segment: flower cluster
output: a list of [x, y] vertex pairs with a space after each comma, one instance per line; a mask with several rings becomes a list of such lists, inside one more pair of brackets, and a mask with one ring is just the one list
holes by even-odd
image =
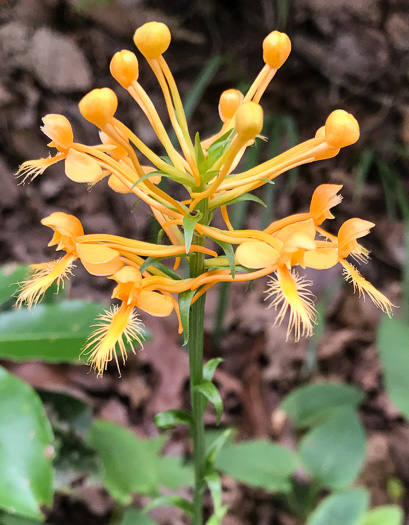
[[[150, 243], [107, 234], [85, 234], [80, 221], [72, 215], [56, 212], [41, 221], [55, 232], [50, 244], [66, 254], [56, 261], [33, 265], [31, 275], [21, 286], [16, 304], [35, 305], [53, 282], [63, 285], [72, 272], [74, 261], [79, 259], [89, 273], [116, 281], [112, 297], [121, 303], [101, 317], [85, 348], [90, 363], [101, 375], [112, 358], [118, 363], [118, 353], [124, 363], [135, 341], [141, 342], [141, 324], [135, 311], [140, 309], [154, 316], [169, 316], [174, 310], [179, 317], [179, 332], [183, 329], [176, 294], [191, 291], [192, 303], [218, 282], [251, 281], [264, 275], [272, 275], [267, 291], [272, 306], [278, 310], [277, 323], [289, 316], [288, 333], [294, 332], [296, 341], [302, 335], [312, 335], [315, 319], [314, 298], [310, 290], [311, 283], [298, 275], [296, 267], [322, 270], [341, 264], [346, 277], [362, 294], [366, 293], [383, 311], [390, 314], [392, 306], [388, 299], [372, 286], [347, 259], [350, 255], [358, 261], [367, 261], [368, 251], [357, 242], [374, 226], [371, 222], [355, 218], [346, 221], [334, 236], [321, 227], [325, 220], [333, 218], [331, 209], [341, 201], [339, 185], [323, 184], [313, 194], [308, 212], [292, 215], [273, 222], [265, 230], [234, 229], [230, 223], [227, 207], [277, 176], [297, 166], [335, 156], [341, 149], [356, 142], [359, 137], [359, 126], [354, 117], [341, 109], [332, 112], [314, 137], [249, 170], [235, 172], [244, 153], [262, 131], [263, 113], [260, 100], [269, 83], [290, 54], [291, 44], [287, 35], [273, 30], [263, 41], [264, 66], [245, 95], [234, 89], [225, 90], [220, 97], [219, 112], [222, 123], [220, 131], [210, 138], [192, 141], [178, 89], [163, 54], [170, 44], [171, 36], [167, 25], [151, 21], [137, 29], [134, 36], [135, 44], [150, 66], [162, 90], [171, 125], [179, 143], [178, 149], [174, 146], [154, 105], [138, 80], [139, 69], [137, 56], [127, 49], [114, 54], [110, 67], [112, 75], [137, 103], [149, 121], [166, 153], [166, 157], [160, 157], [149, 148], [124, 124], [115, 118], [118, 98], [110, 88], [94, 89], [79, 102], [82, 116], [100, 129], [101, 144], [89, 146], [75, 142], [70, 122], [62, 115], [51, 114], [44, 117], [42, 131], [52, 140], [48, 145], [58, 151], [53, 157], [24, 162], [17, 173], [24, 181], [33, 179], [57, 162], [64, 162], [66, 176], [75, 182], [93, 185], [105, 178], [113, 192], [132, 193], [147, 204], [169, 240], [169, 245]], [[181, 258], [202, 253], [203, 272], [183, 279], [176, 272]], [[181, 201], [164, 191], [159, 184], [162, 178], [170, 178], [184, 189], [187, 198]], [[223, 230], [212, 226], [213, 213], [219, 207], [226, 226]], [[225, 252], [222, 256], [205, 246], [207, 238], [220, 244]], [[158, 261], [166, 258], [175, 258], [173, 271]]]

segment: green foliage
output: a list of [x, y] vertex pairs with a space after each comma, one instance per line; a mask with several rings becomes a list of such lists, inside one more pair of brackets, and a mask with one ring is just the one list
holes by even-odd
[[236, 262], [235, 257], [234, 250], [231, 244], [229, 243], [214, 239], [214, 243], [215, 241], [223, 250], [227, 258], [230, 268], [232, 277], [234, 279], [236, 271]]
[[160, 453], [165, 441], [162, 437], [148, 440], [140, 440], [130, 431], [116, 424], [100, 420], [95, 420], [88, 435], [88, 442], [100, 455], [104, 468], [103, 483], [113, 498], [123, 505], [130, 505], [133, 494], [143, 494], [155, 496], [160, 486], [176, 489], [192, 484], [192, 474], [191, 469], [183, 465], [178, 457], [162, 456]]
[[221, 417], [223, 410], [223, 402], [219, 392], [215, 385], [210, 381], [203, 380], [200, 384], [193, 386], [194, 390], [200, 392], [206, 400], [207, 399], [210, 403], [212, 403], [216, 411], [217, 421], [219, 425]]
[[175, 496], [160, 496], [151, 501], [145, 508], [145, 513], [152, 509], [158, 506], [169, 506], [179, 508], [184, 511], [187, 515], [192, 516], [193, 514], [193, 506], [190, 502], [183, 498]]
[[177, 425], [181, 424], [191, 426], [192, 422], [192, 418], [190, 414], [181, 410], [172, 409], [159, 413], [154, 416], [154, 420], [157, 427], [163, 430], [173, 428]]
[[[39, 304], [31, 312], [27, 309], [15, 310], [0, 313], [0, 358], [9, 359], [16, 361], [40, 360], [53, 363], [66, 362], [79, 363], [79, 356], [81, 348], [92, 331], [91, 326], [96, 316], [104, 311], [103, 307], [98, 304], [81, 300], [64, 300], [55, 304]], [[149, 339], [151, 335], [145, 330], [144, 337]]]
[[119, 524], [120, 525], [156, 525], [156, 522], [153, 520], [142, 511], [137, 509], [128, 509], [124, 514]]
[[14, 265], [10, 265], [4, 266], [0, 269], [0, 312], [6, 307], [12, 303], [12, 298], [18, 289], [19, 285], [18, 283], [24, 280], [26, 276], [28, 271], [28, 267], [23, 265], [18, 266]]
[[215, 461], [215, 468], [251, 486], [264, 488], [265, 490], [273, 492], [277, 491], [286, 492], [291, 489], [290, 477], [294, 472], [298, 465], [295, 455], [289, 450], [279, 445], [273, 444], [266, 441], [261, 440], [257, 441], [252, 441], [236, 444], [227, 444], [218, 454]]
[[189, 290], [178, 294], [178, 301], [181, 321], [183, 332], [184, 341], [183, 346], [185, 346], [189, 341], [189, 328], [190, 310], [191, 302], [197, 290]]
[[366, 439], [362, 425], [355, 411], [350, 408], [339, 408], [333, 412], [331, 416], [324, 423], [310, 431], [302, 440], [299, 451], [303, 463], [309, 472], [319, 483], [328, 488], [335, 489], [346, 487], [356, 479], [363, 465], [366, 449]]
[[35, 391], [27, 384], [2, 368], [0, 368], [0, 468], [1, 472], [0, 481], [0, 508], [12, 513], [16, 513], [28, 518], [36, 519], [41, 517], [40, 505], [51, 506], [53, 497], [53, 472], [51, 464], [51, 460], [53, 453], [52, 443], [53, 435], [40, 400]]
[[368, 512], [360, 525], [403, 525], [404, 517], [402, 509], [394, 505], [384, 505], [386, 506], [379, 507]]
[[189, 253], [192, 242], [195, 227], [202, 217], [202, 213], [199, 211], [195, 211], [194, 214], [190, 213], [186, 214], [183, 219], [183, 227], [184, 237], [186, 249], [186, 253]]
[[377, 338], [377, 346], [382, 365], [383, 372], [386, 391], [393, 402], [400, 411], [404, 414], [406, 418], [409, 418], [409, 386], [408, 381], [409, 359], [409, 326], [401, 320], [395, 317], [391, 318], [384, 316], [380, 325]]
[[328, 497], [320, 504], [307, 521], [307, 525], [360, 525], [362, 519], [367, 509], [369, 497], [367, 491], [358, 487], [344, 492], [334, 494]]
[[302, 386], [292, 391], [285, 397], [281, 403], [281, 407], [287, 414], [293, 423], [298, 428], [306, 428], [324, 422], [337, 408], [347, 407], [356, 408], [363, 400], [363, 393], [356, 388], [342, 383], [337, 384], [325, 382]]

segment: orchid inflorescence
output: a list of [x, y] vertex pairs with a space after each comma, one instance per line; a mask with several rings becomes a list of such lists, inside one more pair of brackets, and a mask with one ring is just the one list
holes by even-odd
[[[392, 304], [346, 260], [350, 256], [359, 262], [368, 260], [369, 253], [357, 240], [368, 234], [374, 224], [358, 218], [348, 219], [334, 236], [322, 228], [322, 222], [333, 217], [330, 210], [342, 200], [338, 193], [343, 186], [332, 184], [321, 184], [312, 195], [309, 211], [289, 216], [271, 223], [264, 230], [246, 229], [235, 230], [229, 219], [228, 206], [249, 197], [250, 192], [297, 166], [337, 155], [341, 148], [355, 143], [359, 137], [359, 125], [352, 115], [342, 110], [333, 111], [314, 137], [251, 169], [235, 172], [247, 148], [253, 145], [263, 128], [263, 111], [259, 102], [269, 83], [288, 57], [292, 46], [288, 36], [277, 31], [270, 33], [263, 42], [264, 66], [245, 95], [233, 88], [221, 93], [219, 108], [222, 125], [219, 132], [203, 141], [191, 139], [182, 102], [172, 74], [163, 56], [172, 39], [168, 27], [162, 23], [150, 22], [137, 29], [134, 36], [135, 44], [147, 61], [159, 83], [180, 150], [174, 146], [154, 105], [138, 80], [138, 61], [136, 55], [127, 49], [114, 54], [110, 67], [112, 75], [137, 103], [146, 116], [166, 152], [167, 157], [159, 157], [124, 124], [115, 118], [118, 98], [110, 88], [94, 89], [79, 102], [82, 116], [100, 129], [101, 144], [89, 146], [75, 142], [71, 125], [64, 115], [51, 114], [44, 117], [42, 130], [52, 141], [48, 144], [58, 151], [53, 157], [24, 162], [17, 171], [24, 181], [33, 179], [57, 162], [64, 161], [66, 176], [73, 181], [93, 185], [106, 178], [110, 188], [117, 193], [132, 193], [147, 204], [169, 240], [169, 245], [150, 243], [107, 234], [85, 234], [80, 221], [72, 215], [55, 211], [41, 222], [55, 231], [50, 244], [66, 254], [56, 261], [32, 265], [30, 277], [21, 284], [17, 304], [35, 305], [54, 281], [61, 285], [70, 276], [75, 260], [79, 259], [89, 273], [110, 278], [116, 283], [112, 297], [119, 300], [120, 304], [102, 315], [84, 350], [92, 367], [101, 375], [111, 359], [126, 361], [127, 351], [142, 340], [142, 325], [136, 313], [137, 308], [157, 317], [168, 316], [175, 311], [179, 319], [179, 333], [185, 329], [176, 294], [188, 296], [192, 304], [217, 282], [246, 282], [271, 274], [266, 297], [278, 311], [276, 322], [280, 322], [289, 314], [288, 334], [293, 331], [297, 341], [301, 335], [311, 336], [315, 322], [314, 297], [310, 290], [311, 283], [296, 273], [296, 267], [324, 270], [340, 264], [346, 277], [361, 294], [366, 294], [386, 313], [391, 314]], [[176, 274], [181, 258], [203, 253], [205, 271], [184, 279]], [[178, 200], [158, 186], [162, 178], [168, 178], [181, 186], [186, 194], [185, 200]], [[221, 229], [212, 226], [213, 213], [219, 207], [227, 228]], [[220, 255], [205, 246], [206, 239], [218, 243], [226, 255]], [[173, 271], [159, 261], [167, 258], [175, 258]]]

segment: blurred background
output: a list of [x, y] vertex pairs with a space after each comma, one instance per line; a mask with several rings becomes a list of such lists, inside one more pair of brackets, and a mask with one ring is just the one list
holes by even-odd
[[[198, 131], [203, 139], [219, 128], [218, 99], [222, 91], [234, 86], [244, 92], [262, 67], [262, 40], [274, 28], [288, 33], [294, 49], [261, 100], [266, 119], [263, 133], [269, 140], [252, 149], [243, 164], [250, 166], [313, 136], [332, 110], [342, 108], [354, 114], [361, 126], [361, 140], [332, 159], [302, 167], [282, 176], [257, 194], [269, 205], [266, 210], [256, 203], [235, 210], [234, 224], [259, 228], [290, 213], [307, 211], [314, 188], [321, 183], [343, 184], [343, 202], [335, 210], [336, 219], [327, 226], [334, 233], [343, 221], [357, 216], [377, 224], [363, 243], [373, 254], [361, 273], [400, 307], [396, 316], [407, 315], [409, 251], [404, 247], [409, 217], [407, 170], [409, 162], [409, 6], [407, 0], [235, 0], [184, 1], [180, 0], [3, 0], [0, 4], [0, 263], [6, 264], [42, 262], [54, 258], [48, 229], [41, 226], [40, 219], [57, 210], [78, 215], [87, 233], [103, 232], [146, 240], [157, 239], [151, 215], [141, 203], [131, 212], [134, 198], [113, 193], [103, 181], [90, 190], [65, 178], [62, 165], [56, 165], [29, 185], [18, 186], [13, 175], [24, 160], [48, 156], [47, 139], [40, 131], [41, 117], [48, 113], [62, 113], [71, 120], [77, 142], [98, 143], [98, 131], [81, 117], [76, 104], [92, 87], [112, 87], [119, 97], [118, 117], [136, 132], [150, 147], [159, 152], [155, 136], [140, 109], [108, 74], [111, 55], [124, 48], [135, 51], [132, 39], [135, 28], [152, 19], [168, 24], [173, 38], [166, 56], [187, 106], [192, 134]], [[320, 323], [312, 341], [286, 342], [286, 327], [273, 327], [274, 314], [264, 303], [265, 280], [256, 283], [250, 291], [241, 286], [215, 288], [209, 293], [206, 316], [206, 359], [221, 355], [226, 361], [215, 377], [225, 402], [224, 425], [234, 425], [243, 439], [273, 437], [290, 448], [296, 437], [277, 408], [282, 397], [295, 387], [312, 379], [348, 382], [367, 394], [360, 413], [368, 438], [366, 462], [359, 481], [371, 490], [371, 501], [375, 506], [394, 501], [409, 507], [404, 488], [409, 482], [409, 424], [386, 396], [375, 342], [381, 314], [371, 302], [359, 300], [351, 285], [342, 282], [339, 268], [311, 276], [319, 303]], [[140, 437], [156, 434], [152, 418], [157, 411], [188, 406], [188, 357], [180, 348], [176, 320], [141, 317], [154, 336], [141, 353], [131, 357], [120, 381], [114, 367], [99, 380], [84, 366], [5, 362], [6, 367], [36, 388], [74, 393], [90, 403], [95, 415], [135, 430]], [[266, 492], [246, 488], [226, 476], [224, 483], [225, 498], [232, 508], [225, 525], [269, 524], [292, 525], [299, 523]], [[75, 495], [60, 495], [49, 518], [51, 523], [109, 523], [113, 505], [103, 491], [84, 485]], [[70, 297], [109, 303], [112, 286], [103, 278], [92, 278], [79, 268], [67, 291]], [[140, 81], [163, 117], [165, 108], [153, 74], [141, 58]], [[189, 450], [185, 434], [176, 432], [166, 450], [179, 456]], [[169, 522], [166, 513], [156, 518], [161, 523], [183, 523], [177, 513]], [[208, 425], [215, 425], [214, 413], [208, 413]]]

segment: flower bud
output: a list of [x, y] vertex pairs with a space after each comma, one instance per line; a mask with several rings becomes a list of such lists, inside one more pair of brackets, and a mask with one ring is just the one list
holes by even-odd
[[263, 58], [264, 62], [274, 69], [277, 69], [281, 67], [287, 59], [291, 51], [291, 41], [287, 35], [278, 31], [273, 31], [263, 40]]
[[50, 114], [45, 116], [42, 120], [45, 125], [41, 128], [42, 132], [52, 140], [55, 144], [63, 149], [67, 149], [71, 147], [74, 139], [71, 124], [65, 116], [58, 114]]
[[128, 50], [122, 50], [114, 54], [110, 64], [110, 71], [112, 75], [119, 84], [127, 90], [132, 83], [138, 79], [139, 71], [138, 61], [135, 54]]
[[360, 133], [359, 125], [355, 118], [350, 114], [343, 110], [334, 110], [329, 116], [325, 124], [325, 140], [332, 148], [342, 148], [355, 143], [359, 139]]
[[148, 59], [155, 59], [162, 55], [168, 48], [170, 44], [171, 36], [169, 29], [165, 24], [158, 22], [150, 22], [143, 25], [136, 30], [134, 36], [134, 40], [135, 44], [141, 53]]
[[219, 114], [222, 121], [230, 120], [235, 114], [243, 99], [243, 94], [239, 91], [235, 89], [228, 89], [223, 92], [220, 97], [219, 104]]
[[235, 115], [235, 128], [240, 139], [241, 139], [245, 142], [252, 140], [261, 132], [263, 125], [263, 111], [261, 106], [254, 102], [247, 102], [240, 105]]
[[82, 115], [85, 119], [91, 122], [100, 128], [101, 128], [112, 118], [116, 111], [118, 103], [116, 94], [110, 88], [102, 88], [93, 90], [83, 97], [79, 104], [79, 108]]

